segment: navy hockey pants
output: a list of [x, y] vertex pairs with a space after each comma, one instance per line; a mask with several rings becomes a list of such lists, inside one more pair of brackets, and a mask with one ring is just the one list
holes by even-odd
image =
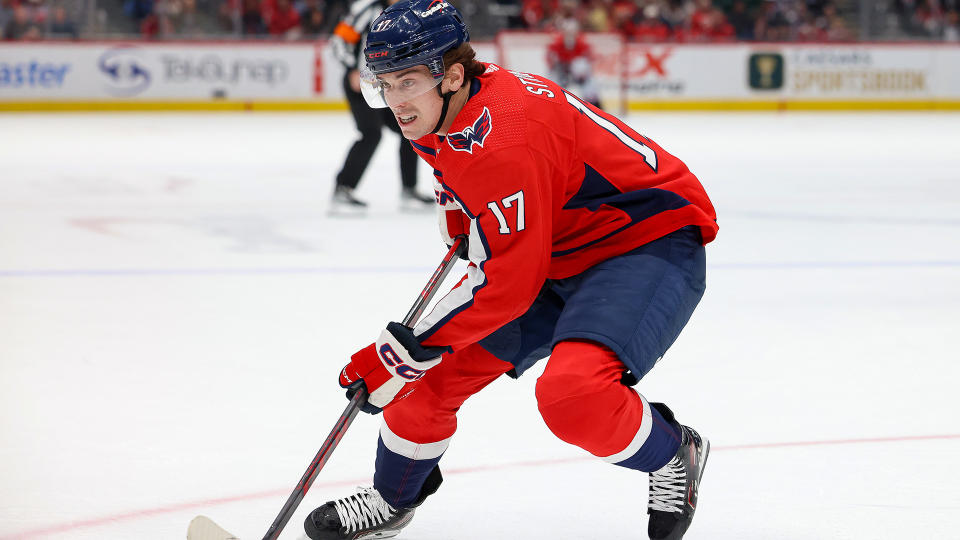
[[[582, 447], [612, 463], [639, 470], [655, 470], [667, 462], [680, 443], [676, 433], [640, 395], [620, 383], [620, 374], [628, 368], [636, 378], [643, 378], [671, 346], [691, 316], [705, 289], [705, 256], [698, 229], [687, 227], [622, 255], [603, 262], [578, 275], [560, 280], [548, 280], [529, 311], [475, 344], [444, 357], [441, 363], [427, 372], [412, 395], [386, 408], [378, 445], [374, 486], [393, 507], [410, 506], [417, 498], [424, 481], [443, 455], [456, 429], [456, 413], [465, 400], [504, 373], [517, 377], [538, 361], [555, 352], [538, 382], [537, 395], [541, 412], [549, 428], [562, 439]], [[619, 401], [609, 409], [576, 423], [604, 432], [606, 422], [628, 431], [615, 449], [609, 450], [610, 441], [591, 441], [590, 433], [582, 433], [565, 418], [586, 405], [587, 410], [611, 395]], [[628, 420], [610, 415], [610, 410], [618, 410]], [[565, 401], [564, 391], [578, 399]], [[590, 343], [591, 347], [576, 347], [575, 343]], [[553, 350], [560, 342], [572, 344]]]

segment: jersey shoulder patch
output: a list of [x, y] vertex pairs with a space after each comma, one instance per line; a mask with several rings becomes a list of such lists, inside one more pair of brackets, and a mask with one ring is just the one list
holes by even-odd
[[492, 131], [492, 118], [488, 108], [484, 107], [481, 113], [472, 124], [460, 132], [448, 133], [446, 137], [447, 143], [453, 150], [472, 153], [475, 145], [479, 146], [483, 148], [484, 142]]

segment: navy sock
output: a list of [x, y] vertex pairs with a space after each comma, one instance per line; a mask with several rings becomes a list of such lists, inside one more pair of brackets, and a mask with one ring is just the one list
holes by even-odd
[[646, 472], [652, 472], [658, 470], [668, 463], [676, 454], [681, 443], [682, 437], [679, 425], [673, 420], [672, 416], [668, 419], [663, 416], [656, 406], [650, 406], [653, 422], [650, 434], [647, 439], [635, 454], [622, 461], [616, 463], [616, 465]]

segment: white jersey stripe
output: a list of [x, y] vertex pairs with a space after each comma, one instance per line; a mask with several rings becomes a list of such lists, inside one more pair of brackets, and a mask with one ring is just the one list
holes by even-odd
[[601, 127], [606, 130], [619, 139], [622, 143], [636, 152], [643, 156], [648, 166], [656, 172], [658, 167], [657, 156], [654, 150], [648, 147], [641, 142], [636, 140], [626, 133], [615, 124], [592, 111], [588, 106], [575, 97], [565, 91], [564, 95], [569, 103]]
[[431, 334], [434, 327], [444, 322], [455, 312], [459, 312], [473, 302], [475, 291], [486, 285], [487, 279], [481, 264], [487, 260], [487, 253], [479, 234], [476, 219], [471, 219], [470, 232], [468, 240], [468, 258], [477, 266], [469, 266], [466, 270], [466, 279], [456, 288], [452, 290], [435, 305], [432, 311], [419, 322], [414, 329], [414, 335]]
[[392, 432], [385, 422], [383, 422], [380, 431], [380, 435], [386, 447], [392, 452], [411, 459], [420, 460], [426, 460], [438, 458], [446, 451], [452, 438], [448, 438], [437, 442], [419, 444], [402, 438]]
[[631, 457], [638, 452], [640, 448], [648, 438], [652, 430], [653, 419], [649, 403], [643, 396], [631, 388], [641, 399], [643, 406], [643, 411], [641, 424], [635, 436], [625, 449], [612, 455], [601, 458], [608, 463], [618, 463]]
[[[421, 321], [414, 327], [414, 335], [419, 336], [432, 334], [436, 327], [444, 323], [453, 315], [469, 307], [472, 303], [476, 292], [487, 284], [487, 278], [482, 267], [489, 257], [489, 252], [477, 218], [468, 211], [463, 211], [470, 219], [468, 242], [468, 257], [472, 265], [466, 269], [466, 279], [456, 288], [447, 293]], [[441, 212], [455, 208], [463, 210], [464, 206], [458, 199], [453, 202], [449, 202], [442, 208]], [[435, 185], [440, 190], [444, 190], [444, 186], [437, 181]], [[445, 189], [446, 193], [455, 195], [450, 189]]]

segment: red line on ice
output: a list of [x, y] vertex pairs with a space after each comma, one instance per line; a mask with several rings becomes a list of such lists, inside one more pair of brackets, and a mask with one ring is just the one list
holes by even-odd
[[[279, 498], [290, 494], [290, 489], [278, 489], [241, 495], [174, 504], [160, 507], [137, 510], [106, 516], [57, 524], [0, 537], [0, 540], [27, 540], [39, 538], [49, 535], [65, 533], [79, 529], [89, 529], [126, 521], [130, 521], [189, 510], [195, 510], [225, 504], [268, 498]], [[711, 451], [726, 451], [855, 444], [889, 443], [919, 441], [960, 439], [960, 434], [945, 434], [943, 435], [909, 436], [827, 440], [762, 443], [720, 446], [712, 446]], [[590, 456], [573, 457], [455, 468], [443, 471], [447, 474], [460, 474], [528, 467], [538, 467], [586, 461], [596, 459]], [[366, 479], [318, 483], [323, 486], [353, 485], [370, 481]]]

